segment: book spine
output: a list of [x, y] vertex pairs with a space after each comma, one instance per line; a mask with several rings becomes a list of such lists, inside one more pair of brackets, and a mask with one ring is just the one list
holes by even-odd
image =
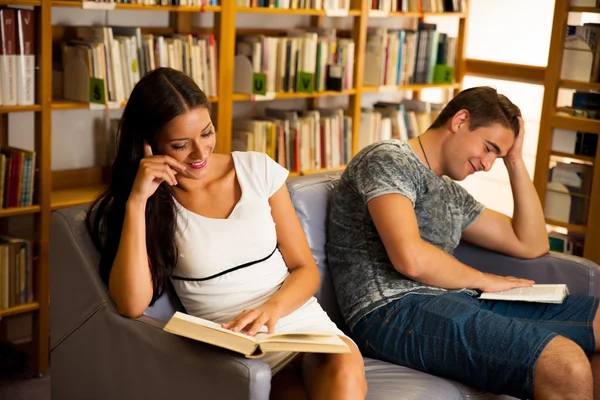
[[17, 10], [17, 31], [16, 54], [17, 78], [17, 105], [33, 105], [35, 100], [35, 70], [34, 21], [34, 12], [30, 10]]
[[15, 40], [15, 9], [0, 9], [0, 71], [2, 95], [2, 99], [3, 105], [17, 105], [16, 80], [17, 82], [16, 69]]

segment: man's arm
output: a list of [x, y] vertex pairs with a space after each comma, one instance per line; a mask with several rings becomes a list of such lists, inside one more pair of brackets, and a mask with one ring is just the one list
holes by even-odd
[[536, 191], [527, 171], [522, 156], [522, 149], [524, 133], [522, 118], [520, 120], [521, 128], [513, 146], [504, 159], [509, 175], [514, 204], [514, 213], [512, 219], [500, 213], [486, 209], [462, 234], [463, 239], [474, 244], [515, 257], [526, 258], [536, 258], [548, 252], [549, 248], [548, 234], [546, 230], [544, 213]]
[[530, 286], [533, 282], [529, 280], [486, 274], [464, 264], [438, 248], [422, 240], [412, 203], [407, 197], [397, 194], [388, 194], [374, 198], [367, 203], [368, 210], [385, 247], [388, 255], [395, 269], [410, 279], [429, 285], [449, 289], [471, 288], [489, 292], [501, 291], [516, 287]]

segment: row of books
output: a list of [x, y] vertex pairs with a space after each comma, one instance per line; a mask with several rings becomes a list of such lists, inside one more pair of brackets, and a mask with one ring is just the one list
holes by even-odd
[[74, 27], [76, 38], [62, 43], [63, 95], [65, 99], [84, 102], [102, 102], [102, 95], [90, 92], [90, 78], [100, 79], [104, 87], [105, 101], [121, 103], [127, 99], [135, 85], [144, 74], [158, 67], [170, 67], [186, 72], [210, 96], [217, 96], [217, 62], [215, 38], [213, 34], [180, 34], [164, 35], [142, 34], [139, 27], [124, 27], [95, 26], [91, 27]]
[[19, 207], [27, 207], [32, 205], [33, 201], [36, 161], [35, 152], [28, 151], [12, 147], [5, 147], [0, 150], [0, 208]]
[[[351, 39], [336, 37], [336, 30], [327, 28], [316, 28], [301, 30], [289, 30], [286, 37], [277, 37], [262, 35], [241, 35], [237, 37], [234, 80], [234, 92], [239, 93], [253, 93], [253, 74], [266, 74], [266, 92], [284, 92], [307, 91], [339, 90], [352, 89], [353, 83], [355, 42]], [[300, 80], [302, 76], [306, 81]]]
[[391, 139], [406, 140], [416, 137], [427, 130], [431, 125], [443, 107], [444, 105], [417, 100], [410, 99], [406, 99], [399, 102], [376, 102], [372, 108], [363, 108], [361, 111], [360, 132], [358, 140], [358, 148], [359, 150], [371, 144], [379, 141]]
[[236, 0], [236, 6], [241, 7], [256, 7], [267, 8], [290, 9], [300, 9], [323, 10], [349, 10], [350, 6], [350, 0]]
[[387, 12], [465, 12], [467, 9], [466, 0], [371, 0], [371, 9]]
[[31, 10], [6, 8], [0, 8], [0, 105], [6, 106], [17, 105], [33, 105], [35, 101], [35, 73], [36, 69], [35, 28], [35, 12]]
[[70, 0], [76, 2], [97, 3], [131, 4], [149, 5], [178, 6], [219, 6], [219, 0], [100, 0]]
[[350, 161], [352, 154], [352, 118], [344, 114], [343, 109], [319, 109], [304, 111], [292, 109], [286, 109], [266, 108], [264, 116], [252, 118], [241, 118], [234, 120], [234, 131], [232, 141], [232, 151], [255, 151], [264, 152], [290, 171], [295, 172], [325, 168], [335, 168], [346, 164]]
[[21, 305], [26, 303], [33, 302], [34, 298], [33, 269], [33, 245], [31, 240], [2, 235], [0, 238], [0, 309], [5, 309]]
[[[417, 84], [450, 83], [454, 82], [454, 73], [452, 68], [455, 64], [457, 39], [436, 30], [436, 24], [419, 23], [419, 30], [399, 30], [383, 28], [372, 28], [368, 30], [366, 46], [364, 84], [374, 86]], [[445, 66], [450, 67], [450, 76], [436, 76], [436, 66]]]

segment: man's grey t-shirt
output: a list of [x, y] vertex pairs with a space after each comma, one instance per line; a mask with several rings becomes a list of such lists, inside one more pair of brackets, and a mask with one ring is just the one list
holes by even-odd
[[413, 205], [422, 239], [448, 253], [452, 254], [460, 240], [462, 232], [482, 213], [484, 206], [473, 198], [464, 188], [447, 177], [439, 178], [419, 160], [408, 143], [395, 140], [387, 140], [369, 146], [361, 150], [348, 165], [333, 193], [329, 212], [327, 252], [328, 260], [338, 300], [343, 315], [351, 330], [361, 318], [377, 308], [408, 294], [443, 294], [451, 291], [422, 284], [404, 276], [393, 267], [367, 209], [367, 203], [374, 198], [386, 194], [399, 194], [408, 198]]

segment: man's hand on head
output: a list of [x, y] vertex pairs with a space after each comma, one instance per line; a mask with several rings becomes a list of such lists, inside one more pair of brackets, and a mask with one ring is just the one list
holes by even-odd
[[505, 162], [514, 162], [522, 160], [522, 152], [525, 132], [524, 127], [524, 121], [522, 117], [518, 115], [519, 127], [519, 132], [515, 139], [513, 145], [510, 149], [507, 154], [504, 158]]

